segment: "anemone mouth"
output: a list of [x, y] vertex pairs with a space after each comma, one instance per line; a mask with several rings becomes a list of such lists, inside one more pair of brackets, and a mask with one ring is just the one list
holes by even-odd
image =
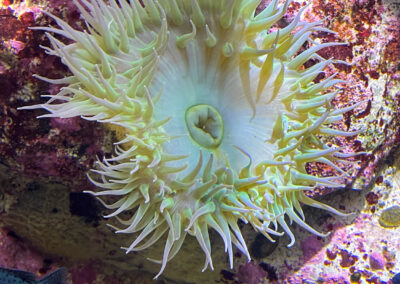
[[185, 121], [188, 133], [191, 139], [201, 147], [208, 149], [213, 149], [218, 147], [221, 143], [223, 138], [224, 130], [224, 123], [222, 118], [218, 111], [213, 107], [209, 105], [202, 104], [200, 105], [196, 105], [188, 108], [185, 113]]
[[[184, 1], [172, 0], [160, 1], [144, 0], [144, 7], [137, 1], [113, 1], [94, 0], [83, 2], [85, 6], [74, 0], [87, 24], [87, 32], [76, 31], [59, 18], [52, 16], [61, 28], [43, 27], [39, 29], [60, 34], [72, 40], [71, 44], [66, 45], [47, 33], [53, 48], [45, 48], [48, 53], [60, 57], [74, 75], [56, 80], [38, 77], [50, 83], [69, 85], [44, 104], [25, 108], [44, 108], [50, 112], [46, 117], [65, 117], [80, 116], [85, 119], [101, 122], [122, 130], [122, 138], [116, 143], [115, 156], [97, 162], [96, 177], [89, 175], [89, 179], [102, 190], [90, 193], [98, 197], [113, 196], [118, 200], [110, 205], [100, 199], [106, 208], [114, 211], [105, 217], [115, 217], [124, 228], [114, 227], [117, 233], [139, 233], [126, 252], [146, 249], [166, 234], [166, 242], [161, 262], [161, 274], [169, 260], [176, 255], [188, 234], [196, 237], [206, 257], [204, 269], [209, 265], [212, 269], [211, 247], [208, 230], [213, 228], [222, 237], [232, 267], [234, 245], [250, 258], [245, 242], [237, 223], [239, 218], [272, 240], [270, 235], [282, 235], [279, 226], [291, 237], [290, 247], [294, 242], [294, 237], [284, 218], [285, 215], [314, 234], [325, 236], [306, 224], [301, 204], [311, 205], [344, 216], [341, 212], [307, 197], [303, 192], [321, 185], [332, 187], [340, 186], [336, 177], [320, 177], [307, 174], [305, 167], [308, 162], [325, 163], [344, 175], [343, 170], [335, 163], [353, 155], [342, 153], [340, 148], [328, 147], [319, 137], [323, 135], [355, 136], [358, 132], [344, 132], [328, 127], [331, 123], [342, 119], [342, 114], [358, 106], [358, 104], [341, 109], [334, 109], [330, 103], [339, 91], [328, 92], [329, 88], [341, 81], [331, 76], [317, 83], [312, 82], [334, 60], [325, 60], [317, 54], [317, 50], [340, 43], [317, 43], [309, 38], [313, 32], [324, 30], [319, 23], [306, 23], [299, 20], [305, 6], [288, 26], [278, 31], [265, 32], [284, 15], [291, 0], [280, 5], [274, 0], [260, 14], [254, 15], [260, 0], [207, 1], [203, 0]], [[301, 66], [311, 58], [316, 58], [318, 63], [306, 69]], [[307, 41], [312, 46], [300, 54], [296, 53]], [[131, 212], [131, 217], [125, 220], [119, 217], [123, 212]]]

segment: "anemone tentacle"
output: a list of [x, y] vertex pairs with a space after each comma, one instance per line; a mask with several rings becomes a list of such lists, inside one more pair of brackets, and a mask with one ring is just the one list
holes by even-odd
[[[301, 204], [318, 207], [343, 216], [341, 212], [307, 197], [304, 192], [318, 186], [341, 187], [340, 177], [346, 173], [336, 164], [351, 156], [341, 152], [342, 148], [325, 145], [321, 136], [356, 135], [358, 131], [346, 132], [330, 128], [331, 123], [341, 120], [343, 113], [354, 108], [359, 104], [337, 110], [330, 103], [341, 90], [333, 86], [345, 82], [335, 78], [336, 74], [314, 83], [314, 79], [334, 60], [323, 58], [316, 53], [323, 48], [344, 44], [334, 42], [318, 43], [311, 39], [314, 32], [329, 31], [321, 26], [321, 22], [309, 23], [301, 21], [301, 14], [309, 5], [304, 6], [290, 24], [281, 29], [273, 27], [285, 14], [291, 1], [281, 4], [274, 0], [256, 16], [255, 11], [261, 0], [225, 0], [217, 1], [195, 0], [143, 0], [143, 7], [138, 1], [94, 0], [78, 2], [74, 1], [86, 23], [86, 31], [77, 31], [59, 18], [50, 14], [60, 27], [41, 27], [51, 42], [52, 48], [44, 47], [48, 54], [58, 56], [71, 72], [72, 76], [56, 80], [36, 76], [52, 84], [67, 84], [57, 95], [51, 96], [47, 103], [23, 108], [44, 108], [50, 112], [41, 117], [78, 117], [103, 123], [110, 129], [116, 131], [119, 140], [115, 144], [115, 156], [99, 160], [89, 179], [101, 190], [90, 193], [99, 198], [106, 208], [113, 210], [106, 218], [115, 218], [124, 228], [111, 225], [119, 233], [139, 233], [125, 252], [144, 250], [162, 238], [166, 238], [159, 276], [170, 259], [175, 256], [188, 234], [196, 238], [206, 257], [204, 269], [213, 268], [209, 229], [214, 229], [222, 238], [232, 267], [234, 245], [250, 259], [244, 239], [237, 224], [241, 220], [251, 225], [269, 239], [287, 233], [291, 238], [290, 247], [294, 242], [294, 236], [285, 220], [285, 216], [316, 235], [325, 236], [306, 224]], [[308, 174], [305, 167], [310, 162], [324, 163], [340, 172], [338, 177], [322, 177]], [[72, 41], [69, 45], [55, 38], [52, 33], [59, 34]], [[306, 69], [303, 64], [313, 58], [318, 63]], [[128, 220], [118, 216], [127, 212], [132, 216]], [[117, 199], [111, 204], [106, 203], [108, 195]], [[309, 48], [299, 52], [307, 44]]]

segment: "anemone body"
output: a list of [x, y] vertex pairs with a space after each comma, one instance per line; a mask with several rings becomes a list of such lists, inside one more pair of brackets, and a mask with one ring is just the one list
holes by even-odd
[[[238, 219], [248, 223], [272, 241], [270, 235], [282, 235], [285, 231], [291, 238], [290, 247], [294, 242], [294, 237], [285, 221], [285, 216], [316, 235], [324, 236], [305, 223], [301, 204], [322, 208], [339, 215], [345, 215], [306, 196], [303, 192], [319, 186], [337, 187], [339, 177], [320, 177], [307, 174], [305, 167], [308, 162], [325, 163], [344, 175], [336, 162], [347, 157], [339, 148], [326, 146], [320, 138], [325, 135], [356, 135], [332, 129], [329, 125], [342, 119], [342, 114], [356, 106], [335, 110], [330, 103], [338, 92], [330, 87], [341, 81], [332, 76], [316, 83], [312, 82], [332, 61], [319, 57], [316, 51], [339, 43], [316, 43], [310, 36], [317, 31], [327, 31], [318, 23], [307, 23], [299, 20], [305, 6], [288, 26], [281, 29], [270, 29], [285, 13], [291, 1], [280, 4], [274, 0], [256, 16], [255, 11], [261, 0], [168, 0], [162, 1], [144, 0], [143, 7], [138, 1], [90, 0], [76, 3], [87, 26], [85, 32], [75, 30], [62, 20], [53, 16], [59, 27], [43, 27], [53, 47], [45, 48], [49, 54], [58, 56], [71, 72], [72, 76], [56, 80], [40, 78], [54, 84], [66, 84], [57, 95], [51, 96], [47, 103], [27, 108], [44, 108], [51, 113], [42, 116], [64, 118], [78, 116], [103, 123], [118, 133], [119, 141], [115, 143], [115, 155], [100, 161], [89, 178], [101, 190], [90, 193], [98, 197], [108, 209], [114, 210], [104, 218], [115, 218], [121, 224], [114, 227], [117, 233], [135, 234], [132, 244], [124, 249], [128, 252], [146, 249], [160, 239], [166, 239], [160, 274], [169, 260], [178, 252], [187, 235], [195, 236], [205, 255], [205, 268], [212, 267], [211, 248], [208, 230], [216, 230], [223, 240], [232, 267], [233, 245], [250, 258], [238, 224]], [[59, 34], [71, 40], [70, 45], [57, 40], [51, 33]], [[311, 58], [319, 62], [307, 69], [302, 65]], [[111, 204], [104, 202], [104, 196], [115, 200]], [[299, 54], [299, 49], [306, 44], [310, 47]]]

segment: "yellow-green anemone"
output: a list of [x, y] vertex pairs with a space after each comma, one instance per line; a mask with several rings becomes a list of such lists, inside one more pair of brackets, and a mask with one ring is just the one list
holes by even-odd
[[[120, 141], [115, 143], [115, 156], [100, 161], [89, 178], [101, 191], [89, 192], [97, 197], [108, 196], [116, 198], [116, 203], [107, 204], [101, 199], [105, 207], [114, 211], [104, 218], [115, 217], [124, 228], [114, 227], [117, 233], [137, 233], [131, 245], [124, 249], [128, 252], [146, 249], [164, 236], [165, 244], [160, 275], [168, 262], [179, 250], [187, 235], [195, 236], [206, 257], [204, 268], [212, 267], [211, 246], [208, 230], [212, 229], [218, 232], [224, 242], [232, 266], [232, 244], [250, 258], [245, 242], [237, 223], [242, 220], [273, 241], [270, 235], [282, 235], [285, 231], [291, 238], [290, 247], [294, 242], [294, 237], [285, 220], [285, 216], [316, 235], [324, 236], [305, 223], [301, 204], [322, 208], [339, 215], [346, 215], [308, 197], [303, 192], [319, 186], [338, 187], [340, 178], [345, 173], [335, 163], [352, 155], [342, 153], [341, 148], [325, 145], [321, 137], [325, 135], [351, 136], [358, 133], [334, 130], [329, 125], [342, 119], [342, 115], [359, 104], [342, 109], [334, 109], [330, 103], [340, 89], [328, 91], [334, 85], [341, 82], [334, 75], [314, 84], [314, 79], [334, 60], [321, 58], [317, 53], [320, 49], [342, 43], [318, 43], [310, 38], [315, 31], [327, 31], [320, 22], [308, 23], [300, 20], [305, 5], [292, 22], [282, 29], [271, 28], [286, 13], [290, 0], [281, 5], [275, 0], [256, 16], [255, 10], [262, 0], [144, 0], [143, 7], [138, 1], [114, 0], [74, 1], [86, 23], [86, 31], [75, 30], [64, 21], [52, 15], [59, 27], [39, 27], [47, 33], [53, 48], [44, 47], [48, 54], [58, 56], [71, 72], [71, 76], [56, 80], [38, 77], [46, 82], [68, 85], [44, 104], [25, 108], [43, 108], [51, 112], [42, 117], [78, 117], [104, 123], [119, 131]], [[320, 177], [308, 174], [305, 167], [309, 161], [327, 164], [339, 172], [339, 177]], [[73, 41], [67, 45], [50, 34], [58, 34]], [[302, 64], [313, 58], [319, 63], [307, 68]], [[306, 42], [310, 47], [298, 54]]]

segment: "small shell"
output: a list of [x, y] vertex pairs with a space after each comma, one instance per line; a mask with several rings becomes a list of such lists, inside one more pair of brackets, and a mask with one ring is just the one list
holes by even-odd
[[391, 227], [396, 227], [400, 226], [400, 206], [396, 205], [392, 206], [383, 210], [379, 218], [379, 222], [382, 227], [390, 228]]

